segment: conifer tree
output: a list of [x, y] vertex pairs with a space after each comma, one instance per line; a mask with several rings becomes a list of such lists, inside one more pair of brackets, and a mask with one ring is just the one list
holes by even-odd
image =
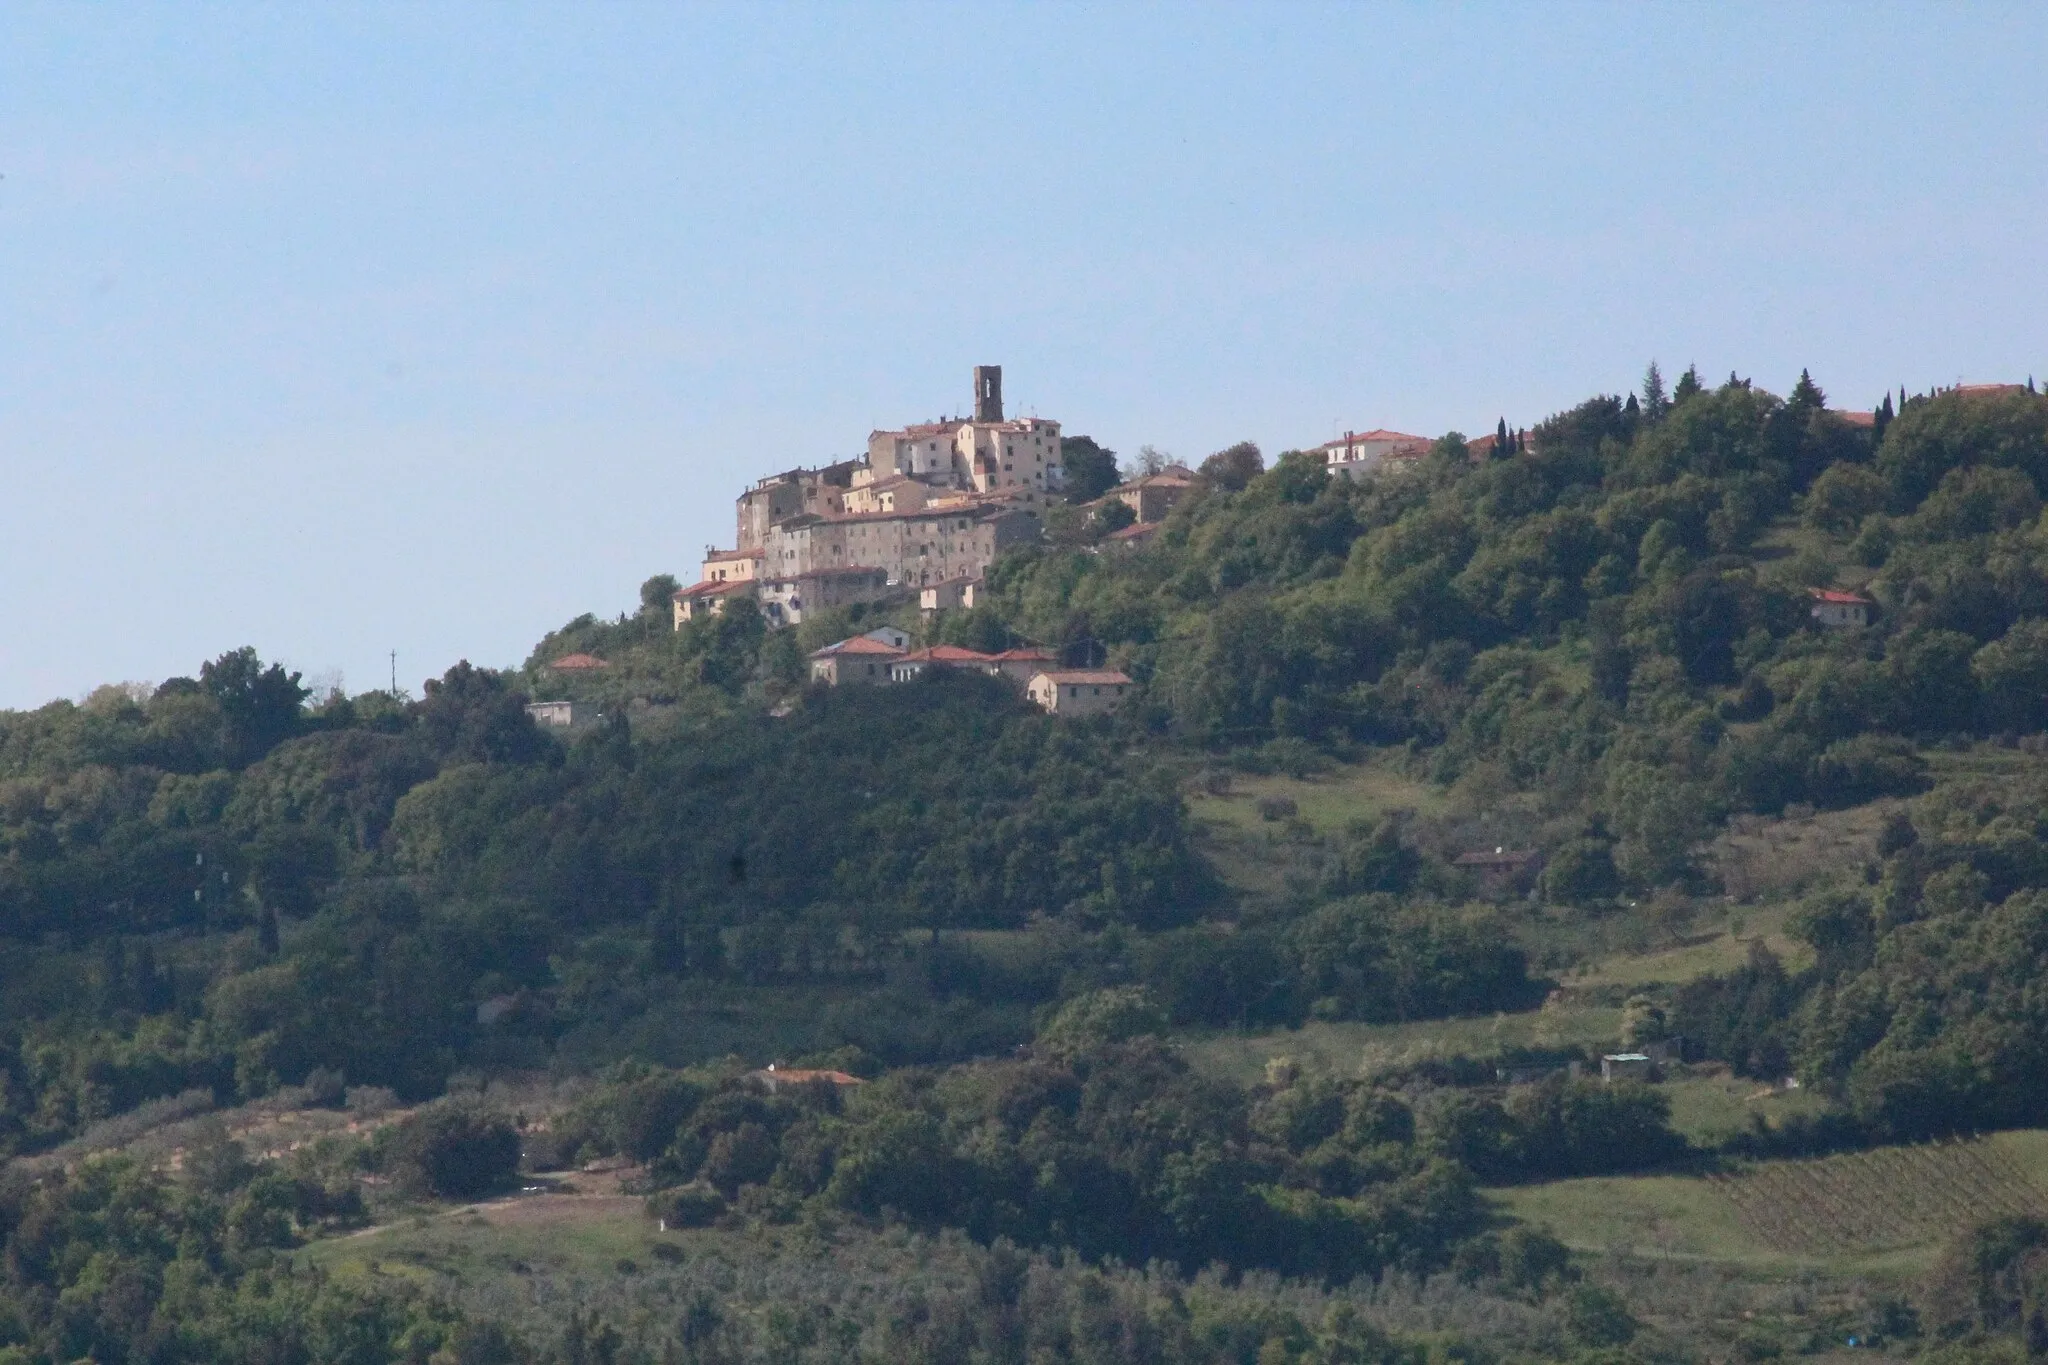
[[1700, 393], [1704, 387], [1695, 364], [1689, 366], [1676, 385], [1673, 396], [1673, 407], [1677, 406]]
[[1494, 451], [1495, 458], [1502, 458], [1512, 453], [1510, 449], [1510, 434], [1503, 417], [1498, 421]]
[[1893, 418], [1894, 411], [1890, 394], [1888, 391], [1882, 403], [1874, 412], [1873, 429], [1873, 444], [1881, 443], [1886, 429]]
[[1642, 409], [1644, 418], [1653, 423], [1660, 421], [1671, 406], [1671, 400], [1667, 394], [1658, 363], [1653, 359], [1649, 364], [1642, 382]]
[[1799, 379], [1790, 396], [1789, 405], [1819, 410], [1826, 408], [1826, 395], [1812, 380], [1809, 371], [1803, 368]]

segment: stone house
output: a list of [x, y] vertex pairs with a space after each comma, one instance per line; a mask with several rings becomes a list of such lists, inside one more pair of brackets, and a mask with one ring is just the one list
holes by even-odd
[[810, 654], [810, 675], [812, 681], [834, 686], [847, 685], [884, 685], [892, 681], [891, 666], [903, 657], [904, 651], [882, 641], [865, 636], [857, 636], [825, 647]]
[[1029, 698], [1049, 713], [1065, 716], [1082, 716], [1106, 713], [1118, 708], [1133, 684], [1128, 675], [1116, 670], [1063, 670], [1040, 672], [1032, 677], [1026, 688]]
[[1156, 473], [1128, 482], [1110, 490], [1104, 497], [1121, 501], [1132, 510], [1138, 524], [1149, 524], [1161, 521], [1196, 484], [1196, 475], [1184, 466], [1170, 465]]
[[728, 600], [739, 598], [758, 600], [762, 584], [751, 578], [717, 581], [704, 581], [676, 591], [672, 596], [674, 629], [680, 630], [684, 623], [709, 615], [721, 615]]
[[980, 583], [979, 577], [969, 576], [949, 579], [922, 587], [920, 591], [920, 608], [927, 616], [945, 610], [970, 609], [975, 605], [976, 591]]
[[1021, 687], [1027, 687], [1035, 675], [1057, 669], [1058, 655], [1054, 650], [1031, 646], [1009, 649], [989, 656], [985, 666], [992, 675], [1006, 678]]
[[786, 576], [769, 575], [761, 583], [762, 612], [771, 627], [801, 623], [805, 614], [838, 606], [885, 601], [896, 594], [884, 569], [854, 566], [834, 569], [817, 569]]
[[992, 656], [961, 647], [949, 645], [936, 645], [907, 654], [891, 665], [891, 681], [901, 683], [913, 681], [930, 668], [969, 668], [978, 671], [988, 671], [987, 666], [992, 663]]

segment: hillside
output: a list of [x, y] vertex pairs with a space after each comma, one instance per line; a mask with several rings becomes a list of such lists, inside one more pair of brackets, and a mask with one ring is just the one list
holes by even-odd
[[[2048, 1231], [2032, 1193], [1912, 1218], [1842, 1242], [1784, 1247], [1726, 1182], [1906, 1159], [1935, 1139], [2047, 1125], [2048, 811], [2048, 399], [2022, 388], [1925, 394], [1852, 420], [1803, 376], [1789, 399], [1688, 374], [1673, 393], [1596, 397], [1533, 428], [1517, 454], [1481, 459], [1453, 432], [1410, 472], [1351, 481], [1298, 452], [1255, 474], [1234, 446], [1136, 549], [1072, 517], [997, 562], [973, 611], [840, 607], [773, 631], [747, 601], [674, 630], [662, 574], [630, 615], [566, 623], [512, 670], [457, 666], [419, 696], [315, 696], [247, 648], [165, 683], [0, 715], [0, 1211], [0, 1359], [342, 1358], [348, 1320], [368, 1357], [594, 1359], [592, 1340], [651, 1359], [819, 1359], [922, 1352], [931, 1359], [1388, 1360], [1485, 1343], [1517, 1359], [1630, 1348], [1651, 1359], [1725, 1358], [1764, 1311], [1779, 1349], [1873, 1335], [1905, 1351], [2008, 1330]], [[1138, 691], [1114, 717], [1048, 717], [1002, 680], [937, 670], [893, 687], [806, 687], [808, 651], [881, 623], [984, 650], [1027, 641], [1128, 672]], [[1680, 1312], [1665, 1297], [1791, 1267], [1825, 1290], [1796, 1310], [1733, 1288]], [[525, 703], [564, 698], [604, 712], [570, 736], [536, 728]], [[1639, 1205], [1688, 1263], [1650, 1266], [1627, 1228]], [[1654, 1049], [1660, 1074], [1602, 1085], [1601, 1055]], [[842, 1072], [842, 1082], [777, 1088], [753, 1072], [770, 1063]], [[1816, 588], [1864, 605], [1864, 626], [1818, 619]], [[822, 1255], [842, 1279], [787, 1268]]]

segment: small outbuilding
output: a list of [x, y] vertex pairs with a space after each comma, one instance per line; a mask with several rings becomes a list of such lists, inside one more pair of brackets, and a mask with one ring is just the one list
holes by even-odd
[[842, 1092], [865, 1083], [860, 1078], [839, 1070], [788, 1068], [780, 1068], [774, 1063], [767, 1067], [748, 1073], [746, 1079], [753, 1086], [773, 1095], [785, 1087], [797, 1087], [820, 1084], [831, 1086]]
[[1875, 603], [1861, 594], [1830, 589], [1814, 588], [1808, 590], [1812, 601], [1810, 616], [1822, 627], [1830, 629], [1862, 628], [1869, 624]]
[[1601, 1060], [1601, 1073], [1603, 1082], [1610, 1084], [1618, 1080], [1637, 1080], [1646, 1081], [1653, 1078], [1654, 1062], [1647, 1053], [1639, 1052], [1604, 1054]]
[[1480, 850], [1461, 854], [1454, 861], [1455, 866], [1473, 872], [1478, 879], [1482, 893], [1491, 896], [1526, 894], [1532, 890], [1543, 865], [1543, 855], [1535, 850], [1512, 850], [1501, 846], [1490, 851]]

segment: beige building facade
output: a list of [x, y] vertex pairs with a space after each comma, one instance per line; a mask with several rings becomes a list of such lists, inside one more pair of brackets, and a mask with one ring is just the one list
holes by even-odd
[[1065, 716], [1083, 716], [1106, 713], [1117, 709], [1133, 684], [1127, 675], [1115, 670], [1073, 670], [1041, 672], [1032, 677], [1026, 689], [1029, 698], [1049, 713]]

